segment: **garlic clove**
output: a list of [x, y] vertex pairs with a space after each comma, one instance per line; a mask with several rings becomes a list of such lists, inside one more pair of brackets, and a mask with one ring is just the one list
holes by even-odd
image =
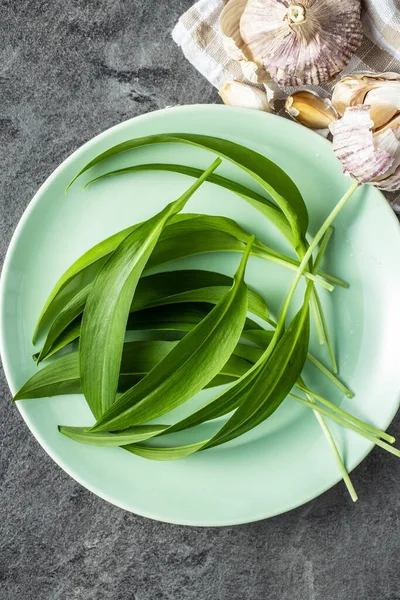
[[400, 81], [398, 85], [395, 84], [390, 86], [380, 87], [370, 90], [366, 95], [364, 102], [371, 106], [370, 116], [374, 123], [374, 128], [378, 129], [385, 126], [395, 115], [400, 113]]
[[240, 20], [240, 29], [241, 37], [246, 45], [246, 54], [250, 60], [262, 65], [280, 85], [288, 85], [293, 86], [307, 84], [315, 85], [331, 79], [347, 64], [351, 56], [361, 43], [363, 38], [360, 17], [360, 0], [302, 0], [298, 3], [291, 0], [248, 0]]
[[240, 29], [240, 19], [246, 5], [247, 0], [229, 0], [222, 11], [219, 20], [219, 26], [222, 37], [224, 48], [228, 55], [236, 61], [247, 60], [247, 57], [244, 51], [245, 44], [241, 36]]
[[400, 74], [388, 72], [389, 73], [380, 73], [364, 72], [351, 74], [344, 77], [336, 84], [333, 91], [332, 102], [339, 114], [343, 116], [345, 109], [349, 106], [355, 106], [363, 103], [371, 105], [371, 117], [374, 122], [374, 128], [376, 129], [381, 127], [396, 114], [400, 111]]
[[365, 86], [365, 82], [360, 78], [349, 76], [345, 76], [334, 86], [332, 96], [332, 103], [340, 116], [342, 117], [347, 107], [365, 103], [364, 99], [370, 88]]
[[308, 90], [300, 90], [287, 98], [285, 105], [285, 110], [294, 120], [307, 127], [316, 130], [325, 130], [333, 121], [337, 120], [338, 116], [336, 111], [329, 100], [320, 98], [316, 93]]
[[[381, 187], [379, 179], [385, 177], [394, 162], [394, 157], [385, 144], [375, 144], [372, 133], [373, 123], [369, 114], [371, 108], [367, 105], [361, 105], [354, 107], [348, 107], [342, 118], [330, 124], [329, 128], [333, 136], [333, 151], [342, 164], [344, 172], [351, 175], [361, 183], [371, 183], [377, 187]], [[383, 143], [386, 138], [382, 138]]]
[[218, 92], [223, 101], [227, 105], [237, 106], [270, 112], [271, 110], [267, 97], [264, 91], [259, 88], [254, 87], [238, 81], [230, 81], [225, 84], [222, 89]]
[[390, 121], [385, 127], [374, 134], [373, 137], [375, 147], [388, 152], [393, 158], [393, 163], [383, 176], [378, 176], [375, 181], [375, 185], [387, 191], [394, 191], [400, 189], [400, 113]]

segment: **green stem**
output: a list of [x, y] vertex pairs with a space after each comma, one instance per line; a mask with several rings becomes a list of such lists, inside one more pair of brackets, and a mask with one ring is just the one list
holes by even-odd
[[349, 189], [340, 200], [328, 216], [316, 234], [305, 253], [301, 261], [295, 277], [285, 301], [284, 307], [281, 313], [282, 318], [285, 319], [288, 308], [298, 284], [303, 274], [314, 251], [327, 230], [338, 215], [357, 188], [359, 184], [357, 181], [351, 185]]
[[351, 422], [367, 431], [376, 436], [387, 441], [392, 444], [395, 442], [395, 438], [383, 431], [363, 421], [352, 415], [318, 394], [309, 389], [308, 387], [303, 384], [299, 382], [297, 385], [298, 389], [311, 396], [316, 400]]
[[[304, 256], [298, 268], [294, 279], [290, 287], [277, 321], [276, 328], [270, 343], [264, 353], [262, 358], [264, 362], [268, 361], [278, 342], [285, 327], [286, 316], [295, 291], [298, 284], [309, 263], [313, 249], [310, 253], [310, 246], [304, 255]], [[305, 294], [305, 300], [309, 302], [310, 295], [314, 287], [312, 281], [308, 281]], [[321, 234], [317, 242], [313, 241], [315, 247], [324, 235], [330, 224], [330, 222]], [[317, 256], [317, 260], [320, 260], [319, 256], [325, 251], [326, 245], [322, 244]], [[299, 249], [302, 254], [304, 249]], [[329, 238], [329, 233], [327, 237]]]
[[359, 184], [358, 182], [354, 182], [328, 216], [309, 245], [303, 256], [280, 313], [275, 333], [276, 333], [278, 339], [284, 327], [286, 316], [295, 291], [300, 280], [308, 265], [314, 251], [330, 226], [357, 188]]
[[[340, 472], [343, 480], [345, 484], [353, 502], [355, 502], [358, 500], [358, 496], [348, 473], [334, 439], [332, 434], [325, 421], [322, 415], [313, 407], [313, 412], [329, 444], [332, 451]], [[310, 403], [315, 404], [314, 400], [306, 392], [306, 396]]]
[[[358, 500], [358, 496], [350, 478], [331, 432], [322, 416], [316, 408], [316, 404], [312, 397], [306, 391], [306, 396], [309, 400], [311, 406], [314, 405], [313, 412], [317, 419], [322, 431], [330, 446], [344, 482], [354, 503]], [[337, 368], [335, 358], [332, 352], [332, 348], [321, 303], [315, 287], [312, 288], [311, 305], [320, 343], [328, 342], [327, 343], [334, 371], [337, 372]], [[312, 273], [316, 272], [323, 257], [333, 230], [328, 224], [325, 230], [320, 233], [321, 245], [313, 266]], [[307, 252], [311, 258], [313, 250], [309, 247], [306, 252], [302, 249], [303, 256], [301, 265], [294, 281], [288, 295], [290, 300], [290, 292], [295, 289], [297, 283], [296, 279], [302, 267], [303, 263], [308, 264]], [[323, 368], [323, 372], [328, 372], [331, 380], [335, 382], [336, 378], [328, 370]], [[324, 365], [315, 360], [316, 367]], [[301, 377], [298, 384], [303, 385]], [[318, 243], [318, 239], [316, 243], [313, 239], [314, 244]]]
[[[324, 326], [323, 311], [320, 303], [318, 294], [316, 289], [314, 287], [310, 300], [311, 309], [312, 309], [318, 337], [320, 345], [324, 344], [327, 340], [326, 330]], [[314, 262], [312, 273], [316, 273], [324, 255], [331, 236], [333, 232], [333, 227], [328, 228], [320, 246], [319, 252]]]
[[332, 368], [333, 372], [336, 374], [338, 371], [338, 369], [335, 355], [332, 342], [330, 338], [329, 331], [327, 323], [324, 312], [322, 307], [320, 298], [318, 294], [315, 289], [315, 300], [318, 308], [317, 309], [319, 313], [321, 320], [324, 337], [327, 346]]
[[[321, 345], [326, 343], [331, 363], [332, 369], [335, 374], [338, 372], [337, 364], [332, 342], [331, 340], [327, 323], [319, 295], [317, 289], [314, 287], [311, 299], [313, 312], [319, 341]], [[328, 227], [322, 240], [319, 252], [314, 263], [313, 272], [315, 273], [317, 270], [324, 254], [328, 243], [333, 231], [333, 227]]]
[[[277, 255], [269, 250], [261, 249], [259, 245], [255, 243], [252, 254], [275, 264], [281, 265], [291, 270], [296, 272], [299, 267], [299, 262], [293, 260], [293, 263], [282, 256]], [[317, 284], [331, 292], [334, 288], [334, 286], [323, 279], [319, 276], [315, 274], [309, 272], [305, 272], [304, 275], [307, 279], [311, 280]], [[341, 282], [342, 287], [344, 282]]]
[[311, 293], [310, 298], [310, 307], [312, 312], [317, 334], [318, 340], [320, 345], [323, 345], [325, 342], [325, 338], [323, 325], [322, 320], [322, 316], [320, 312], [319, 307], [317, 303], [317, 295], [316, 291], [314, 287]]
[[348, 473], [336, 444], [332, 435], [324, 419], [321, 414], [317, 411], [313, 410], [315, 416], [330, 446], [339, 469], [340, 473], [348, 491], [353, 502], [355, 502], [359, 499], [350, 477]]
[[[326, 330], [324, 326], [324, 317], [322, 307], [319, 301], [318, 291], [314, 287], [311, 298], [311, 306], [317, 331], [318, 338], [320, 345], [328, 342]], [[320, 250], [313, 266], [312, 272], [316, 273], [325, 252], [328, 243], [333, 232], [333, 228], [329, 227], [321, 243]]]
[[333, 384], [337, 386], [339, 390], [345, 394], [349, 398], [354, 398], [354, 393], [342, 382], [328, 369], [315, 357], [312, 354], [308, 353], [307, 357], [326, 377], [330, 379]]
[[386, 450], [390, 453], [400, 458], [400, 450], [396, 448], [376, 437], [366, 432], [365, 430], [358, 427], [350, 422], [345, 420], [333, 413], [294, 394], [289, 394], [289, 396], [298, 402], [328, 417], [339, 424], [357, 433], [370, 441], [374, 444], [379, 446]]
[[346, 289], [349, 287], [349, 284], [345, 281], [324, 271], [320, 269], [318, 269], [317, 274], [333, 284], [342, 287]]

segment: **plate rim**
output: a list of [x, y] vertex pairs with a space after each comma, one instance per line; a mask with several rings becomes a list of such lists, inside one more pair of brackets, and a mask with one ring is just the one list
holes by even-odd
[[[242, 115], [254, 113], [253, 109], [215, 104], [191, 104], [165, 108], [135, 116], [114, 125], [99, 133], [81, 145], [64, 159], [51, 173], [40, 186], [24, 210], [10, 240], [5, 256], [0, 276], [0, 355], [6, 380], [12, 394], [16, 392], [10, 366], [5, 349], [4, 328], [4, 313], [6, 285], [6, 281], [16, 247], [23, 229], [42, 194], [64, 168], [88, 149], [115, 132], [127, 128], [131, 123], [150, 119], [155, 114], [204, 110], [227, 112], [236, 112]], [[328, 485], [323, 485], [316, 493], [312, 492], [304, 499], [290, 503], [290, 507], [279, 511], [269, 512], [243, 520], [243, 516], [237, 520], [231, 519], [225, 522], [215, 521], [208, 517], [207, 523], [181, 519], [170, 519], [142, 509], [134, 509], [122, 502], [111, 497], [100, 488], [93, 484], [88, 482], [71, 468], [57, 452], [50, 447], [45, 438], [32, 422], [24, 407], [23, 403], [17, 402], [17, 407], [25, 423], [39, 444], [57, 465], [71, 477], [81, 485], [104, 500], [133, 514], [159, 521], [178, 525], [202, 527], [219, 527], [239, 525], [255, 522], [283, 514], [301, 506], [318, 497], [336, 485], [342, 479], [339, 473]], [[381, 208], [397, 226], [400, 240], [400, 223], [389, 203], [383, 195], [381, 191], [375, 188], [378, 193]], [[388, 417], [385, 421], [385, 430], [393, 420], [399, 408], [400, 400], [400, 379], [398, 386], [392, 397], [397, 399], [397, 405], [393, 401], [393, 408], [388, 413]], [[364, 460], [376, 445], [369, 441], [364, 450], [348, 471], [350, 473]], [[266, 120], [282, 120], [281, 116], [270, 113], [264, 113]], [[295, 128], [304, 131], [304, 126], [286, 119]], [[320, 140], [331, 147], [331, 142], [318, 136]], [[308, 133], [318, 134], [307, 129]]]

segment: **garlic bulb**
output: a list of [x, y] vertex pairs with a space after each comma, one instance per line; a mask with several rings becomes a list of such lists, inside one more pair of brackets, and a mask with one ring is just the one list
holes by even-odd
[[246, 46], [241, 36], [240, 29], [240, 19], [248, 0], [229, 0], [223, 9], [220, 16], [219, 23], [224, 48], [228, 55], [233, 59], [239, 61], [244, 77], [254, 84], [268, 82], [271, 78], [262, 66], [255, 63], [249, 57]]
[[231, 105], [255, 109], [270, 112], [271, 110], [266, 94], [259, 88], [251, 86], [241, 82], [233, 81], [225, 83], [224, 87], [218, 92], [223, 101], [227, 105]]
[[361, 43], [363, 37], [360, 19], [360, 0], [302, 0], [298, 2], [291, 0], [248, 0], [240, 20], [240, 31], [243, 48], [247, 58], [264, 67], [279, 84], [293, 86], [307, 84], [317, 85], [334, 77], [348, 62], [354, 52]]
[[350, 106], [355, 106], [359, 104], [367, 104], [371, 106], [370, 117], [374, 123], [374, 131], [384, 126], [394, 117], [400, 113], [400, 74], [394, 73], [376, 73], [366, 72], [364, 73], [357, 73], [345, 76], [336, 84], [333, 91], [332, 102], [339, 114], [343, 115], [346, 108]]
[[308, 90], [299, 90], [287, 98], [285, 105], [286, 112], [291, 115], [294, 120], [305, 126], [315, 130], [325, 130], [333, 122], [337, 120], [338, 116], [336, 111], [329, 100], [320, 98], [316, 93]]
[[333, 151], [342, 164], [344, 172], [351, 175], [361, 183], [369, 183], [381, 189], [388, 191], [393, 191], [400, 188], [400, 115], [396, 116], [383, 128], [373, 133], [374, 123], [370, 117], [370, 106], [364, 104], [346, 108], [342, 118], [332, 123], [329, 127], [333, 137]]

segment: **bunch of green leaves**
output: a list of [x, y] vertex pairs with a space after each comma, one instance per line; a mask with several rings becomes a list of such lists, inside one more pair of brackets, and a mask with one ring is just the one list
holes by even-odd
[[[48, 322], [55, 307], [60, 307], [41, 350], [36, 357], [40, 363], [74, 340], [79, 339], [79, 349], [59, 358], [34, 375], [17, 394], [15, 400], [82, 390], [97, 421], [92, 428], [61, 426], [59, 431], [75, 440], [89, 444], [120, 446], [139, 456], [159, 460], [177, 459], [225, 443], [249, 431], [273, 414], [288, 395], [313, 409], [332, 448], [346, 484], [354, 500], [356, 495], [332, 436], [323, 418], [327, 416], [396, 454], [392, 437], [344, 411], [307, 387], [301, 375], [307, 357], [348, 396], [353, 394], [336, 378], [337, 367], [321, 304], [315, 287], [316, 283], [332, 291], [334, 284], [346, 286], [340, 279], [320, 271], [319, 266], [331, 232], [329, 228], [335, 215], [326, 221], [310, 244], [307, 240], [308, 216], [306, 206], [296, 185], [276, 164], [250, 149], [224, 139], [192, 134], [163, 134], [130, 140], [111, 148], [88, 163], [77, 177], [104, 160], [123, 152], [153, 144], [188, 144], [213, 152], [235, 164], [256, 181], [260, 188], [260, 193], [214, 173], [218, 160], [205, 171], [182, 165], [164, 164], [137, 165], [102, 175], [89, 183], [108, 177], [141, 170], [159, 170], [176, 172], [197, 179], [187, 192], [157, 215], [112, 236], [89, 250], [68, 269], [56, 284], [41, 313], [34, 336]], [[298, 259], [285, 256], [256, 240], [231, 219], [204, 215], [178, 214], [193, 193], [205, 180], [235, 193], [256, 208], [277, 227], [293, 247]], [[245, 267], [250, 254], [281, 264], [296, 272], [276, 323], [272, 321], [265, 300], [244, 284]], [[233, 280], [221, 274], [201, 271], [174, 272], [143, 276], [147, 270], [185, 256], [215, 251], [244, 252]], [[190, 445], [172, 446], [151, 445], [151, 439], [193, 427], [225, 415], [229, 416], [212, 437]], [[173, 425], [153, 425], [149, 422], [170, 412], [201, 390], [222, 383], [231, 384], [204, 406]], [[308, 352], [311, 306], [320, 341], [327, 342], [333, 374]], [[187, 333], [172, 340], [125, 341], [125, 332], [130, 329], [181, 332]], [[290, 323], [286, 324], [288, 310], [298, 283], [303, 276], [307, 283], [302, 305]], [[85, 287], [70, 290], [79, 277], [91, 273], [91, 279]], [[268, 331], [247, 317], [248, 311], [270, 325]], [[291, 393], [295, 386], [306, 398]], [[320, 243], [319, 252], [313, 261], [313, 253]]]

